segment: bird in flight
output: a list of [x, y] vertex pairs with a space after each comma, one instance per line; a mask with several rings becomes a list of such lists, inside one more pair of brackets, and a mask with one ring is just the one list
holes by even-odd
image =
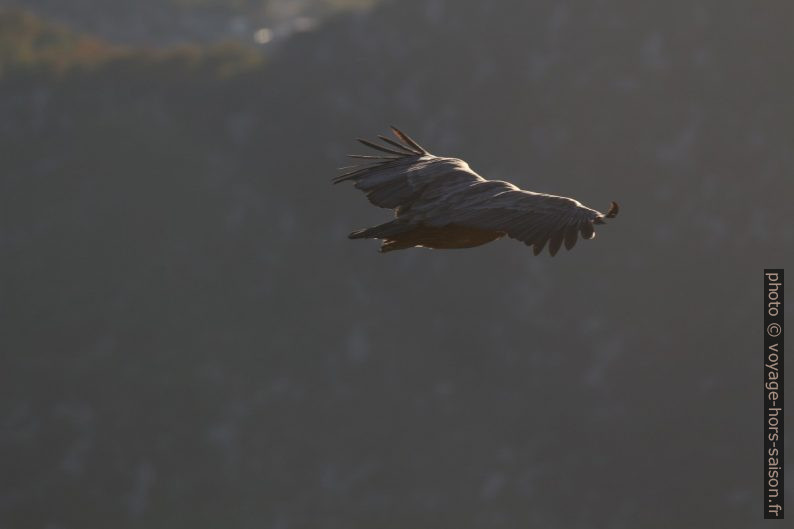
[[385, 143], [381, 144], [358, 138], [361, 143], [379, 152], [374, 155], [349, 155], [363, 164], [339, 169], [346, 172], [333, 179], [333, 184], [352, 180], [356, 187], [364, 192], [371, 203], [377, 206], [394, 210], [395, 219], [373, 227], [353, 231], [348, 237], [352, 239], [381, 239], [380, 253], [416, 247], [439, 249], [468, 248], [479, 246], [505, 236], [521, 241], [532, 247], [535, 255], [541, 254], [547, 242], [550, 255], [554, 256], [563, 244], [569, 250], [576, 244], [579, 233], [585, 239], [595, 238], [594, 224], [604, 224], [605, 218], [614, 218], [619, 210], [618, 204], [612, 201], [606, 214], [586, 207], [574, 199], [522, 190], [508, 182], [486, 180], [472, 170], [466, 162], [459, 159], [434, 156], [397, 128], [391, 127], [396, 139], [378, 136]]

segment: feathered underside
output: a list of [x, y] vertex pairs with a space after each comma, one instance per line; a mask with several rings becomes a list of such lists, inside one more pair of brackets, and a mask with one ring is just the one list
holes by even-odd
[[344, 173], [333, 179], [334, 183], [351, 180], [374, 205], [395, 210], [395, 219], [382, 225], [352, 232], [350, 238], [376, 238], [384, 240], [381, 252], [420, 246], [435, 248], [463, 248], [477, 246], [506, 235], [533, 247], [535, 255], [539, 254], [548, 242], [549, 252], [553, 257], [563, 244], [569, 250], [576, 244], [579, 234], [586, 240], [595, 237], [594, 224], [604, 224], [604, 219], [616, 217], [619, 207], [614, 201], [605, 215], [570, 198], [526, 191], [507, 182], [484, 180], [462, 160], [434, 156], [403, 132], [392, 127], [396, 140], [380, 135], [381, 144], [362, 139], [357, 140], [378, 152], [372, 155], [349, 155], [364, 163], [341, 169]]

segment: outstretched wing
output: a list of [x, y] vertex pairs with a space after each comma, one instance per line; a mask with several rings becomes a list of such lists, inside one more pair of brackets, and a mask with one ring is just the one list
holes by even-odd
[[[607, 215], [586, 207], [577, 201], [569, 198], [521, 190], [508, 182], [489, 181], [472, 186], [462, 193], [447, 207], [426, 212], [425, 222], [435, 226], [455, 224], [468, 227], [502, 232], [533, 247], [534, 254], [538, 255], [548, 242], [550, 255], [554, 256], [564, 242], [566, 249], [570, 249], [576, 244], [579, 234], [585, 239], [592, 239], [595, 235], [594, 224], [603, 223], [603, 219], [617, 214], [617, 204], [612, 207]], [[417, 214], [424, 208], [417, 206]]]
[[470, 169], [467, 163], [459, 159], [435, 157], [408, 136], [396, 128], [391, 127], [398, 142], [383, 136], [378, 136], [385, 144], [379, 144], [362, 139], [357, 139], [361, 143], [378, 151], [378, 155], [349, 155], [355, 159], [364, 160], [364, 164], [341, 169], [348, 171], [333, 180], [334, 184], [349, 180], [355, 182], [355, 187], [364, 191], [371, 203], [377, 206], [396, 210], [398, 216], [407, 211], [422, 196], [422, 203], [454, 194], [471, 184], [486, 181]]

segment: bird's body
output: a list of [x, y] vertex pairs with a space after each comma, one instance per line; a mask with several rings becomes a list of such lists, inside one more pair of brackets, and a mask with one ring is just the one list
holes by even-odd
[[506, 235], [534, 247], [534, 254], [539, 254], [548, 241], [550, 255], [555, 255], [563, 243], [569, 249], [573, 247], [579, 234], [588, 240], [595, 236], [593, 224], [601, 224], [618, 213], [618, 205], [613, 202], [607, 214], [603, 214], [569, 198], [525, 191], [507, 182], [486, 180], [470, 169], [467, 163], [459, 159], [438, 157], [429, 153], [401, 131], [392, 128], [399, 142], [380, 136], [386, 144], [380, 145], [364, 140], [358, 141], [383, 153], [379, 156], [350, 156], [370, 161], [369, 165], [350, 167], [347, 172], [334, 179], [334, 183], [352, 179], [374, 205], [395, 210], [395, 219], [387, 223], [353, 232], [349, 238], [382, 238], [381, 253], [418, 246], [437, 249], [470, 248], [490, 242]]

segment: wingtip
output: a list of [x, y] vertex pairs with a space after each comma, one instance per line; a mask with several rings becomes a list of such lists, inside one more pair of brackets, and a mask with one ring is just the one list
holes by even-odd
[[608, 210], [608, 211], [605, 216], [607, 218], [615, 218], [618, 214], [620, 210], [618, 202], [612, 201]]
[[430, 153], [417, 142], [408, 135], [398, 128], [392, 125], [390, 127], [395, 136], [401, 141], [405, 143], [408, 147], [416, 151], [420, 155], [427, 155]]

